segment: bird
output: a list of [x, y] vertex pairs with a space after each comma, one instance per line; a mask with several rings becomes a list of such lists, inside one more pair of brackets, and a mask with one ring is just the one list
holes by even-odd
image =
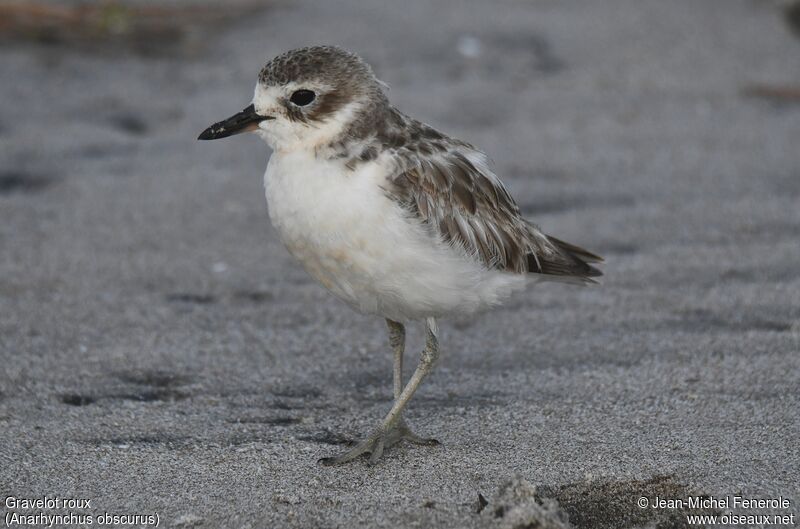
[[[259, 73], [251, 104], [240, 112], [203, 130], [198, 140], [213, 140], [254, 131], [272, 150], [263, 179], [269, 218], [284, 246], [322, 286], [359, 313], [385, 318], [393, 361], [393, 406], [373, 431], [340, 454], [319, 460], [324, 465], [341, 465], [368, 455], [368, 464], [375, 464], [387, 449], [401, 441], [428, 446], [439, 445], [436, 439], [417, 435], [402, 415], [410, 400], [439, 359], [439, 319], [471, 314], [499, 305], [515, 292], [540, 281], [558, 281], [583, 285], [597, 283], [602, 271], [592, 264], [604, 261], [599, 255], [549, 235], [526, 219], [481, 150], [402, 113], [389, 102], [386, 84], [377, 78], [369, 64], [356, 54], [334, 45], [294, 48], [270, 59]], [[412, 376], [404, 383], [403, 366], [407, 323], [423, 322], [426, 341]]]

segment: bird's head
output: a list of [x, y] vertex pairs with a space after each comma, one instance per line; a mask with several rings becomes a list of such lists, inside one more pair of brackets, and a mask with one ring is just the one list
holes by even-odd
[[269, 61], [260, 72], [251, 105], [227, 119], [214, 124], [201, 133], [198, 139], [205, 140], [218, 139], [245, 132], [256, 132], [275, 150], [310, 149], [332, 143], [345, 132], [353, 133], [358, 122], [367, 121], [388, 105], [381, 82], [377, 80], [368, 64], [356, 55], [340, 48], [331, 46], [314, 46], [288, 51]]

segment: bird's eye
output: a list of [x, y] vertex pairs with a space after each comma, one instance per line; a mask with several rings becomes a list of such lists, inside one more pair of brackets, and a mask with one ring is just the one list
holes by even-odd
[[309, 104], [314, 101], [316, 95], [313, 91], [305, 89], [301, 89], [296, 91], [291, 95], [290, 100], [292, 103], [298, 106], [305, 106]]

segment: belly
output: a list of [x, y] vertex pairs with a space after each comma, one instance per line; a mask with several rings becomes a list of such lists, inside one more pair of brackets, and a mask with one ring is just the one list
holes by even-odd
[[313, 233], [284, 227], [281, 231], [281, 238], [289, 252], [300, 262], [306, 271], [328, 290], [356, 310], [363, 313], [378, 313], [380, 288], [372, 269], [372, 262], [381, 259], [353, 240], [344, 240], [336, 235], [326, 239], [323, 233]]
[[306, 174], [282, 173], [279, 166], [266, 170], [266, 188], [270, 217], [282, 241], [289, 251], [317, 281], [336, 296], [361, 313], [376, 314], [399, 321], [457, 313], [468, 313], [495, 304], [524, 282], [523, 276], [486, 270], [477, 262], [457, 252], [437, 239], [384, 194], [374, 175], [353, 173]]

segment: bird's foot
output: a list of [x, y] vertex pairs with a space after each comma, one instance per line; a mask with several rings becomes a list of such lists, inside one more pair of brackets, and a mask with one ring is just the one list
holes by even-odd
[[382, 425], [366, 438], [359, 442], [351, 449], [337, 456], [319, 459], [319, 462], [327, 466], [339, 465], [349, 462], [366, 453], [370, 453], [369, 464], [373, 465], [382, 457], [384, 450], [396, 444], [401, 440], [405, 440], [413, 444], [428, 446], [435, 446], [440, 444], [438, 440], [431, 438], [423, 438], [414, 433], [402, 419], [395, 426], [387, 428]]

